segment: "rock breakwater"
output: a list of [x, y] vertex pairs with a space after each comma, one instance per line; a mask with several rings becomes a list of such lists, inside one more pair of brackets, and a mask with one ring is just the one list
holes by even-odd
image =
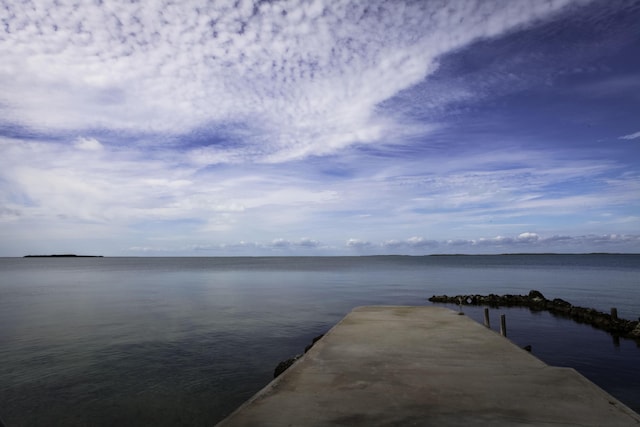
[[590, 308], [575, 306], [564, 300], [557, 298], [551, 300], [544, 297], [542, 293], [536, 290], [531, 290], [528, 295], [498, 295], [494, 294], [484, 295], [473, 294], [450, 296], [444, 295], [438, 296], [434, 295], [427, 300], [436, 303], [444, 303], [475, 306], [488, 306], [493, 308], [506, 307], [526, 307], [533, 311], [547, 311], [555, 315], [571, 319], [577, 322], [588, 324], [598, 329], [606, 331], [615, 336], [625, 338], [640, 340], [640, 321], [634, 321], [618, 318], [616, 312], [606, 313]]

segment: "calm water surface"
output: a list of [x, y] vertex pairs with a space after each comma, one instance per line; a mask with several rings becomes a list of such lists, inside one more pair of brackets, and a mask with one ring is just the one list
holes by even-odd
[[[213, 425], [270, 381], [277, 362], [301, 352], [314, 336], [325, 332], [355, 306], [373, 304], [431, 305], [426, 299], [433, 294], [487, 293], [525, 293], [536, 288], [546, 296], [605, 311], [617, 306], [620, 317], [636, 320], [640, 314], [640, 255], [525, 255], [521, 256], [423, 257], [244, 258], [0, 258], [0, 416], [9, 426], [140, 425]], [[494, 325], [501, 313], [507, 313], [509, 338], [519, 345], [532, 345], [534, 354], [551, 365], [573, 367], [634, 409], [640, 412], [640, 346], [629, 340], [614, 341], [608, 334], [549, 314], [514, 308], [491, 311]], [[482, 308], [464, 307], [465, 314], [481, 322]]]

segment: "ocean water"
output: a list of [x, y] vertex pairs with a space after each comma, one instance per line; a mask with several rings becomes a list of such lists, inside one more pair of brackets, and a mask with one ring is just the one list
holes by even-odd
[[[576, 305], [607, 311], [616, 306], [620, 317], [636, 320], [640, 314], [640, 255], [591, 255], [434, 256], [428, 257], [137, 258], [0, 258], [0, 416], [9, 427], [17, 426], [214, 425], [270, 381], [277, 363], [303, 351], [312, 338], [328, 330], [355, 306], [377, 304], [432, 305], [427, 300], [431, 295], [469, 293], [524, 294], [535, 288], [549, 298], [562, 298]], [[573, 367], [636, 411], [640, 411], [640, 345], [631, 340], [615, 340], [606, 333], [544, 312], [534, 313], [525, 308], [491, 310], [492, 323], [497, 326], [500, 314], [506, 313], [509, 339], [522, 346], [532, 344], [533, 354], [551, 365]], [[465, 314], [482, 322], [482, 308], [463, 307]]]

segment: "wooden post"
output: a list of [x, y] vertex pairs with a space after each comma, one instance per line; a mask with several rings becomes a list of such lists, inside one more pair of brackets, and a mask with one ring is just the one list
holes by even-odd
[[506, 315], [504, 314], [503, 313], [500, 317], [500, 334], [504, 337], [508, 336], [507, 335], [506, 324]]
[[484, 308], [484, 325], [488, 328], [490, 328], [489, 308]]
[[611, 315], [612, 319], [617, 320], [618, 320], [618, 317], [617, 308], [613, 307], [615, 308], [611, 308]]

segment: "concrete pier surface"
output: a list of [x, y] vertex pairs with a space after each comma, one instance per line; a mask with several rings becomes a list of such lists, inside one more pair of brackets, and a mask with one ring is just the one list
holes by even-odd
[[549, 366], [505, 338], [467, 317], [449, 309], [440, 307], [373, 306], [354, 309], [295, 364], [220, 423], [217, 427], [262, 426], [597, 426], [640, 426], [640, 416], [572, 369]]

